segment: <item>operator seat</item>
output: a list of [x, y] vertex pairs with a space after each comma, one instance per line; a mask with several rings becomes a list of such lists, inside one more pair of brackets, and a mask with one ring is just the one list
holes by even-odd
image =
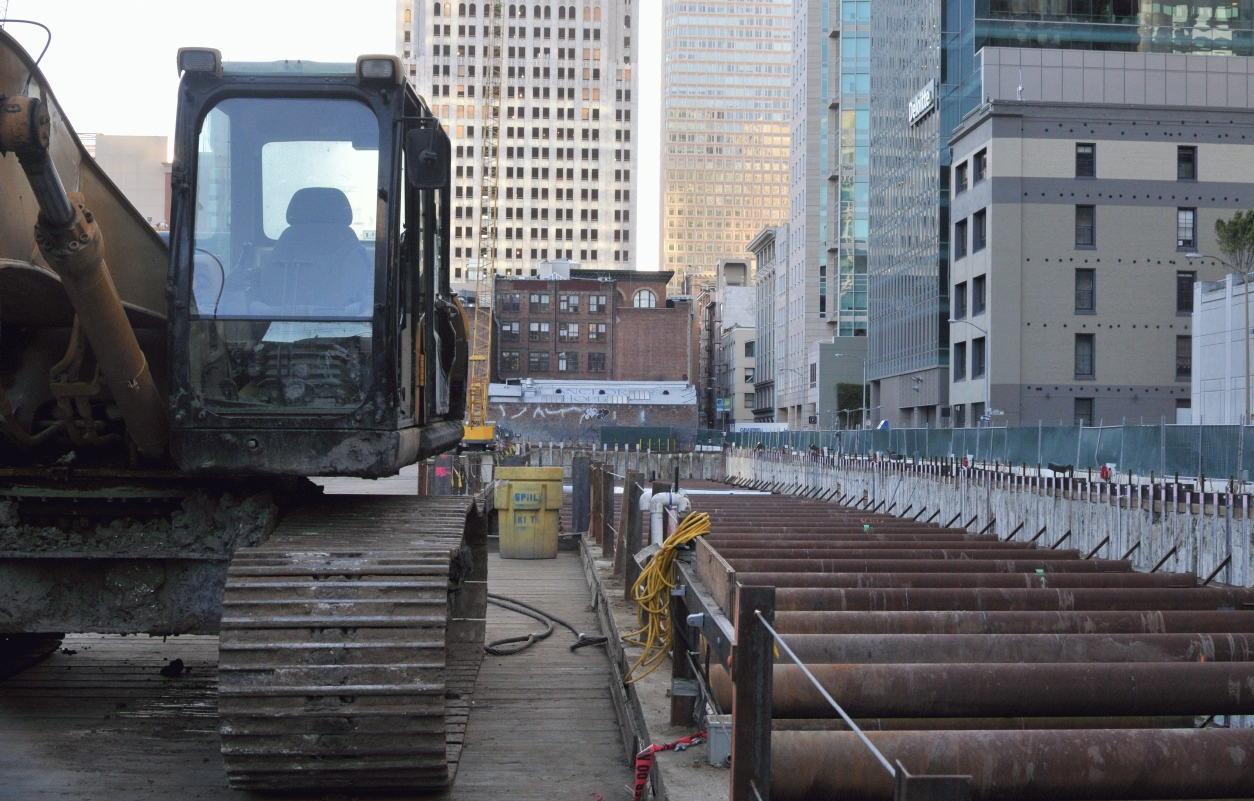
[[300, 317], [371, 317], [373, 310], [374, 269], [371, 258], [351, 227], [353, 211], [343, 190], [326, 187], [305, 187], [292, 196], [286, 212], [287, 227], [263, 262], [258, 283], [252, 295], [251, 312]]

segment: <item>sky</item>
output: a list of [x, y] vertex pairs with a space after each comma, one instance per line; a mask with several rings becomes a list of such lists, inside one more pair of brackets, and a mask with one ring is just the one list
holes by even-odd
[[[253, 61], [301, 59], [320, 61], [353, 61], [361, 54], [395, 52], [396, 0], [111, 0], [7, 0], [7, 19], [37, 20], [52, 29], [52, 41], [40, 65], [67, 117], [80, 133], [173, 136], [178, 77], [174, 63], [179, 46], [206, 46], [221, 50], [224, 60]], [[637, 244], [639, 269], [658, 269], [660, 97], [661, 49], [656, 42], [641, 42], [638, 87], [639, 109], [633, 139], [639, 142], [637, 170]], [[4, 27], [36, 57], [45, 44], [45, 32], [35, 26], [11, 23]], [[640, 30], [661, 31], [663, 0], [640, 0]], [[4, 16], [5, 0], [0, 0], [0, 16]]]

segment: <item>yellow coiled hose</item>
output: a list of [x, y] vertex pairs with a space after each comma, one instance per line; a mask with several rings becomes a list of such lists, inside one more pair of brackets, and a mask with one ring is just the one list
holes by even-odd
[[[675, 587], [674, 566], [678, 547], [710, 532], [710, 516], [705, 513], [694, 513], [688, 515], [662, 545], [661, 549], [644, 568], [632, 588], [632, 596], [638, 605], [638, 621], [641, 628], [622, 637], [623, 642], [643, 647], [644, 651], [627, 672], [626, 684], [631, 684], [639, 681], [654, 671], [664, 662], [672, 647], [674, 631], [670, 613], [670, 592]], [[645, 671], [636, 675], [639, 670]]]

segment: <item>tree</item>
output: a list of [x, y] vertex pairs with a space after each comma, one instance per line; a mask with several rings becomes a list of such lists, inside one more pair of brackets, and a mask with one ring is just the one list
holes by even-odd
[[1245, 339], [1244, 414], [1242, 425], [1249, 425], [1251, 412], [1250, 367], [1250, 309], [1249, 274], [1254, 265], [1254, 210], [1236, 212], [1230, 220], [1216, 219], [1215, 228], [1218, 248], [1229, 258], [1229, 266], [1242, 275], [1245, 316]]

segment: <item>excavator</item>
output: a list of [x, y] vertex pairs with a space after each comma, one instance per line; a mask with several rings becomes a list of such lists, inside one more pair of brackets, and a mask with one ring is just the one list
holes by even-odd
[[468, 364], [468, 322], [449, 287], [450, 147], [445, 128], [405, 80], [393, 56], [362, 56], [354, 63], [232, 63], [210, 48], [181, 49], [168, 246], [87, 154], [36, 64], [15, 40], [0, 29], [0, 639], [9, 647], [79, 632], [219, 636], [219, 709], [222, 752], [231, 786], [249, 790], [382, 791], [439, 789], [452, 783], [482, 650], [486, 599], [486, 526], [471, 497], [325, 496], [307, 476], [380, 477], [457, 446], [462, 438]]

